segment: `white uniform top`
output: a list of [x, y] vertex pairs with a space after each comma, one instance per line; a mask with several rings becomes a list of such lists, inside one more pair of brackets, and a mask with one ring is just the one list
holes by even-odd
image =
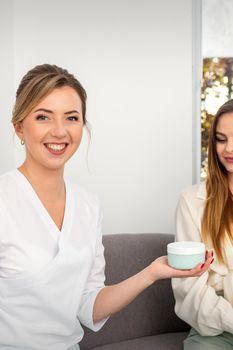
[[[194, 277], [184, 278], [180, 279], [176, 278], [172, 280], [172, 284], [176, 303], [175, 309], [178, 316], [192, 326], [203, 336], [215, 336], [224, 332], [233, 333], [233, 248], [230, 243], [224, 245], [223, 252], [225, 260], [225, 264], [220, 264], [215, 257], [214, 263], [210, 265], [210, 269], [201, 276], [193, 278]], [[206, 195], [205, 183], [190, 187], [184, 190], [181, 196], [177, 207], [176, 216], [176, 239], [179, 241], [185, 240], [194, 241], [201, 241], [201, 223]]]
[[96, 331], [105, 323], [106, 319], [94, 325], [92, 316], [94, 302], [98, 293], [104, 286], [104, 261], [101, 231], [101, 216], [97, 198], [88, 192], [66, 180], [66, 203], [63, 224], [61, 232], [50, 216], [25, 176], [18, 169], [0, 176], [0, 350], [9, 350], [56, 350], [79, 349], [78, 344], [83, 336], [83, 330], [80, 323]]

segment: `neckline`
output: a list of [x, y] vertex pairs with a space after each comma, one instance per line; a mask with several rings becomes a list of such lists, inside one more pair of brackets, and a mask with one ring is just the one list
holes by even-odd
[[68, 217], [70, 213], [71, 198], [71, 192], [69, 186], [69, 182], [64, 178], [65, 187], [66, 195], [65, 202], [65, 206], [63, 220], [61, 229], [60, 230], [45, 207], [34, 189], [30, 182], [22, 172], [17, 168], [15, 172], [17, 178], [19, 181], [21, 186], [27, 194], [31, 203], [32, 203], [35, 208], [43, 221], [52, 235], [57, 239], [60, 235], [65, 233], [67, 229], [67, 225], [70, 220]]

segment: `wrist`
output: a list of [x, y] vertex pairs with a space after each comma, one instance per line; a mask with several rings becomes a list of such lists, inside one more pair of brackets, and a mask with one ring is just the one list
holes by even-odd
[[149, 265], [143, 270], [145, 275], [145, 279], [148, 285], [149, 286], [156, 282], [158, 278], [157, 277], [153, 268], [153, 263], [152, 263]]

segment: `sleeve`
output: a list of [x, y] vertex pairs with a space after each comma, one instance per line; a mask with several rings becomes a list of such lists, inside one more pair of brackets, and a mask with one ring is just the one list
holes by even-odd
[[109, 317], [106, 318], [96, 323], [93, 322], [93, 311], [95, 300], [97, 296], [101, 289], [105, 287], [105, 268], [104, 247], [102, 243], [102, 232], [101, 228], [102, 218], [102, 212], [99, 212], [99, 217], [97, 227], [97, 235], [95, 249], [95, 255], [92, 267], [87, 281], [83, 293], [81, 301], [79, 310], [77, 315], [80, 321], [83, 325], [96, 332], [101, 329], [104, 324], [105, 324]]
[[[225, 331], [233, 334], [233, 309], [230, 303], [221, 296], [218, 296], [213, 288], [208, 285], [208, 279], [209, 273], [207, 271], [199, 277], [179, 278], [172, 278], [172, 285], [176, 303], [175, 306], [175, 311], [178, 316], [198, 331], [203, 336], [217, 336]], [[200, 241], [200, 235], [196, 220], [192, 215], [187, 202], [183, 196], [181, 196], [176, 211], [176, 241], [187, 240]]]

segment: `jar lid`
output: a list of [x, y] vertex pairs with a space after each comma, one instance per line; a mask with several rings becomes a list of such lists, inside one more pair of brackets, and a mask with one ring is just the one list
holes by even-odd
[[205, 247], [204, 243], [191, 241], [181, 241], [177, 242], [169, 243], [167, 246], [167, 252], [173, 254], [183, 255], [198, 254], [205, 252]]

